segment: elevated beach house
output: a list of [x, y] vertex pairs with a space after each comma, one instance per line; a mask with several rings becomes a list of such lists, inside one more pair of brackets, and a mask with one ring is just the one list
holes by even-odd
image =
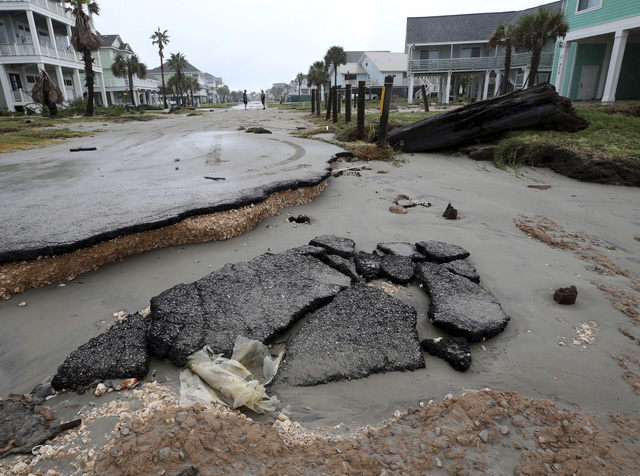
[[112, 35], [101, 35], [101, 46], [99, 52], [100, 62], [103, 66], [103, 73], [105, 86], [109, 105], [124, 104], [133, 104], [137, 105], [144, 104], [160, 104], [158, 85], [157, 81], [151, 78], [141, 78], [135, 75], [133, 77], [133, 82], [134, 98], [129, 97], [131, 96], [128, 78], [121, 78], [114, 75], [111, 70], [111, 66], [119, 54], [126, 58], [135, 54], [130, 45], [124, 42], [120, 35], [114, 34]]
[[[187, 61], [182, 73], [186, 77], [192, 77], [196, 79], [200, 89], [192, 91], [185, 89], [182, 93], [182, 97], [178, 97], [175, 91], [171, 92], [167, 91], [167, 98], [171, 94], [171, 100], [181, 104], [191, 104], [191, 97], [193, 96], [194, 105], [206, 103], [209, 99], [208, 85], [215, 87], [215, 76], [213, 83], [206, 73], [200, 70]], [[170, 78], [176, 74], [175, 70], [169, 66], [169, 62], [165, 61], [163, 65], [165, 85], [167, 84]], [[162, 74], [160, 66], [148, 71], [150, 77], [156, 78], [161, 86], [162, 83]]]
[[[498, 47], [490, 51], [488, 47], [488, 39], [499, 21], [506, 25], [515, 23], [525, 13], [535, 12], [538, 7], [520, 11], [407, 18], [405, 50], [408, 56], [408, 88], [412, 93], [424, 83], [429, 93], [438, 92], [439, 102], [448, 103], [463, 94], [465, 101], [481, 100], [486, 99], [498, 91], [502, 81], [508, 81], [511, 89], [521, 88], [527, 81], [530, 68], [531, 52], [513, 50], [510, 74], [508, 78], [504, 78], [504, 47]], [[553, 68], [555, 47], [554, 42], [548, 42], [543, 51], [535, 83], [550, 81]], [[543, 6], [556, 10], [561, 8], [562, 2], [558, 1]], [[410, 103], [414, 94], [409, 94]]]
[[[359, 81], [365, 81], [366, 90], [368, 96], [380, 94], [386, 76], [393, 76], [394, 80], [393, 90], [395, 94], [406, 94], [408, 84], [407, 75], [407, 55], [403, 53], [397, 53], [386, 51], [346, 51], [346, 64], [338, 65], [337, 85], [343, 89], [346, 84], [351, 84], [355, 93]], [[328, 70], [332, 87], [334, 84], [334, 69], [332, 65]]]
[[[45, 70], [63, 93], [66, 102], [82, 96], [85, 88], [82, 74], [84, 70], [81, 57], [71, 46], [71, 35], [75, 21], [62, 2], [49, 0], [0, 0], [0, 108], [10, 111], [23, 110], [27, 107], [34, 107], [30, 93], [36, 81], [40, 70]], [[95, 92], [97, 105], [107, 103], [101, 65], [98, 60], [94, 66], [96, 74]]]
[[559, 93], [573, 100], [599, 99], [606, 103], [622, 99], [640, 99], [640, 0], [563, 0], [562, 4], [569, 26], [569, 31], [564, 41], [557, 44], [553, 83]]

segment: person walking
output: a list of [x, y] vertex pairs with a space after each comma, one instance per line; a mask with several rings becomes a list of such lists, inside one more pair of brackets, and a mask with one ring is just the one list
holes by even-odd
[[243, 100], [245, 111], [247, 108], [248, 100], [247, 95], [247, 91], [245, 88], [243, 95]]
[[266, 109], [265, 102], [266, 96], [264, 90], [261, 90], [261, 102], [263, 106], [263, 109]]

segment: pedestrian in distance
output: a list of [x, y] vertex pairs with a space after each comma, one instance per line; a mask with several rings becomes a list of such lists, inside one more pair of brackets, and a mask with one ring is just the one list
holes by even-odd
[[261, 90], [261, 102], [263, 106], [263, 109], [266, 109], [265, 102], [266, 96], [264, 90]]
[[243, 95], [243, 100], [245, 111], [247, 108], [248, 100], [247, 95], [247, 91], [245, 88]]

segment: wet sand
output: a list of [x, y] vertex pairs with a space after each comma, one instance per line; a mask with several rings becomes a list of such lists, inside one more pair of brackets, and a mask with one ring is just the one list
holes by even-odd
[[[419, 407], [421, 403], [488, 387], [495, 391], [514, 391], [534, 400], [549, 399], [565, 410], [576, 409], [602, 416], [613, 413], [629, 417], [637, 415], [639, 406], [638, 319], [640, 296], [640, 215], [637, 189], [577, 182], [544, 169], [521, 169], [517, 174], [498, 170], [492, 164], [436, 154], [403, 155], [400, 166], [378, 162], [368, 171], [329, 179], [326, 189], [310, 203], [284, 209], [280, 215], [267, 218], [246, 234], [224, 241], [171, 247], [144, 252], [107, 265], [59, 285], [55, 283], [14, 296], [11, 300], [0, 302], [0, 315], [3, 337], [0, 374], [0, 394], [29, 392], [34, 385], [51, 375], [70, 352], [109, 326], [116, 311], [134, 312], [146, 308], [151, 297], [176, 284], [193, 281], [230, 262], [246, 261], [269, 250], [277, 252], [307, 243], [316, 236], [330, 233], [354, 239], [358, 250], [372, 251], [379, 242], [438, 240], [466, 247], [485, 287], [492, 291], [512, 319], [503, 334], [485, 342], [472, 345], [473, 364], [466, 373], [458, 373], [436, 357], [426, 356], [426, 369], [414, 372], [382, 374], [355, 381], [334, 383], [308, 388], [283, 388], [277, 394], [291, 419], [310, 429], [341, 424], [352, 429], [366, 425], [379, 425], [398, 411]], [[426, 319], [428, 300], [418, 287], [400, 288], [396, 296], [417, 307], [420, 338], [441, 335]], [[432, 203], [430, 208], [415, 207], [402, 216], [388, 212], [397, 194]], [[554, 289], [575, 284], [579, 295], [574, 306], [560, 306], [552, 300]], [[152, 368], [160, 366], [159, 378], [177, 383], [178, 370], [154, 361]], [[459, 220], [445, 220], [441, 215], [449, 202], [459, 210]], [[310, 226], [284, 222], [287, 215], [311, 217]], [[63, 396], [59, 399], [101, 402], [96, 396]], [[300, 115], [286, 113], [296, 125]], [[562, 242], [579, 242], [579, 246], [562, 246]], [[528, 185], [550, 185], [548, 189], [532, 188]], [[266, 117], [259, 125], [271, 127]]]

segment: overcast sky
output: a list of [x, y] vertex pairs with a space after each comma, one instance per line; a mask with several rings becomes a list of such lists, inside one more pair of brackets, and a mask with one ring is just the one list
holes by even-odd
[[170, 42], [165, 48], [165, 58], [171, 53], [183, 53], [191, 64], [200, 70], [222, 78], [224, 83], [232, 90], [260, 91], [277, 82], [291, 82], [300, 71], [305, 75], [314, 61], [322, 60], [329, 47], [336, 45], [347, 51], [379, 50], [403, 53], [407, 17], [414, 17], [521, 10], [549, 3], [549, 0], [394, 0], [321, 0], [96, 0], [102, 10], [95, 20], [96, 27], [101, 34], [119, 34], [150, 69], [159, 66], [158, 50], [149, 37], [158, 29], [167, 30]]

